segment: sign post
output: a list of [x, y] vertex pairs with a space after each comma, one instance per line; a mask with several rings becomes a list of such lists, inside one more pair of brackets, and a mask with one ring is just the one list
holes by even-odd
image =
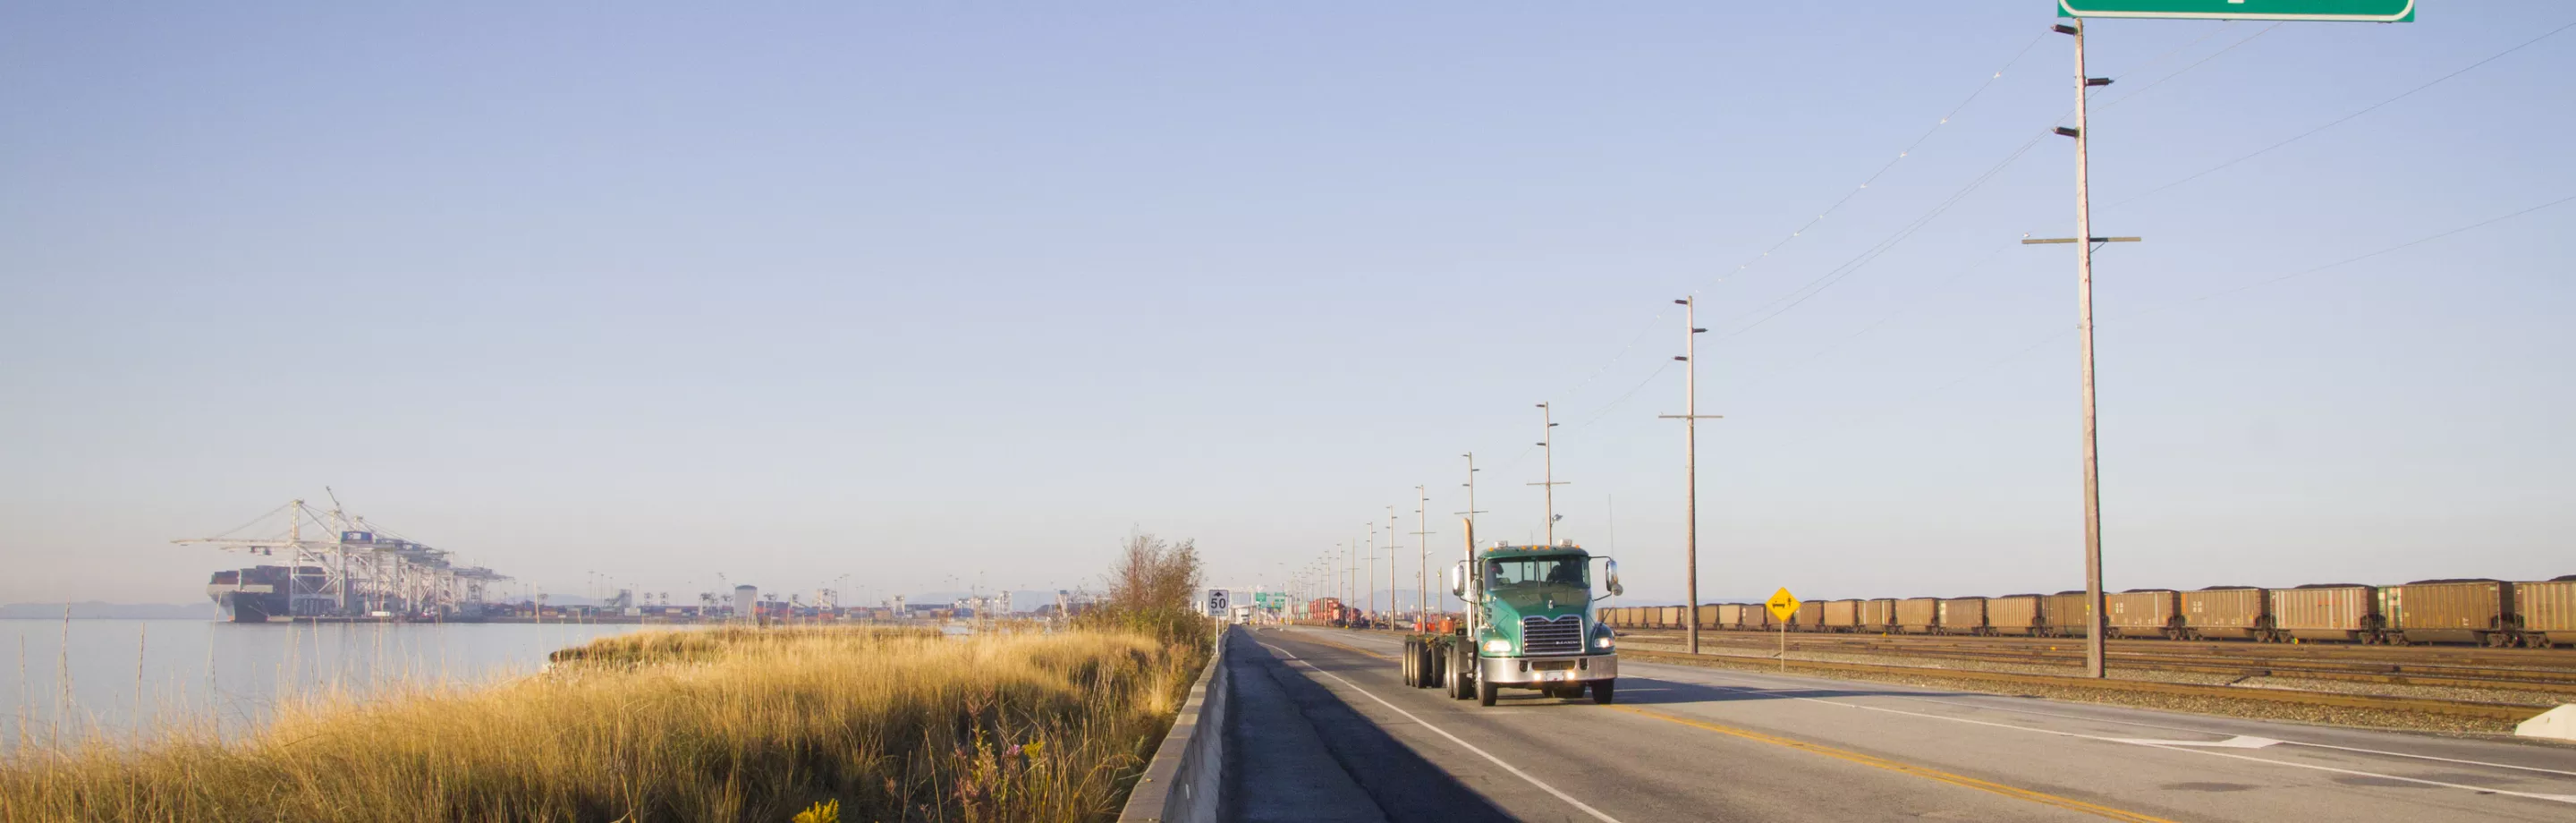
[[1785, 638], [1787, 622], [1796, 614], [1800, 602], [1787, 588], [1783, 587], [1776, 591], [1766, 603], [1766, 609], [1775, 617], [1775, 622], [1779, 627], [1779, 669], [1785, 673]]

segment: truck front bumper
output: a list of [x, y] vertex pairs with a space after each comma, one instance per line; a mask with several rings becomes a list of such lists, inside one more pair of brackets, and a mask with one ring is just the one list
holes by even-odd
[[1503, 685], [1540, 685], [1614, 679], [1617, 675], [1618, 662], [1616, 654], [1531, 657], [1478, 657], [1477, 675], [1480, 681]]

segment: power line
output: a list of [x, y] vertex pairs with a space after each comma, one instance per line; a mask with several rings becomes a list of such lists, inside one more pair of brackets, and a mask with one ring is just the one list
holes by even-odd
[[[1796, 297], [1789, 305], [1764, 315], [1753, 323], [1728, 334], [1730, 338], [1750, 331], [1826, 290], [1890, 250], [2005, 169], [2052, 132], [2042, 131], [1925, 214], [1859, 255], [1791, 292], [1737, 318], [1757, 314], [1782, 300]], [[2120, 99], [2124, 101], [2193, 70], [2267, 33], [2281, 24], [2275, 23], [2175, 71]], [[2227, 26], [2222, 27], [2158, 56], [2119, 76], [2125, 77], [2225, 31]]]
[[[2308, 269], [2218, 291], [2117, 317], [2113, 321], [2125, 321], [2262, 287], [2358, 262], [2576, 201], [2576, 194], [2547, 202]], [[2017, 360], [2044, 346], [2072, 334], [2074, 329], [2061, 330], [1923, 392], [1866, 417], [1858, 418], [1857, 422], [1880, 419]]]
[[2023, 47], [2004, 67], [2000, 68], [1939, 120], [1864, 181], [1808, 221], [1761, 253], [1741, 264], [1729, 277], [1742, 272], [1796, 239], [1865, 190], [1906, 159], [1942, 126], [1946, 125], [1986, 90], [2034, 47], [2048, 32], [2042, 32]]
[[2198, 303], [2221, 297], [2255, 289], [2379, 256], [2540, 211], [2576, 200], [2576, 194], [2555, 200], [2374, 251], [2302, 271], [2283, 275], [2135, 312], [2117, 319], [2126, 320]]
[[[2199, 37], [2173, 48], [2122, 72], [2112, 75], [2116, 79], [2124, 79], [2144, 70], [2188, 49], [2234, 28], [2239, 21], [2225, 21]], [[2178, 70], [2175, 75], [2198, 65], [2196, 62], [2193, 66]]]
[[1661, 366], [1626, 392], [1601, 408], [1595, 414], [1576, 425], [1578, 429], [1587, 427], [1601, 419], [1631, 398], [1661, 375], [1670, 369], [1672, 361], [1665, 361]]
[[1793, 291], [1737, 318], [1759, 313], [1772, 305], [1795, 296], [1789, 303], [1726, 335], [1730, 339], [1748, 332], [1795, 308], [1863, 268], [1922, 229], [1939, 216], [1955, 206], [2023, 156], [2050, 132], [2040, 132], [1926, 212], [1851, 259]]
[[2109, 206], [2115, 208], [2193, 181], [2207, 175], [2270, 152], [2341, 124], [2435, 86], [2572, 28], [2576, 28], [2576, 22], [2570, 22], [2536, 37], [2394, 96], [2352, 112], [2329, 122], [2247, 154], [2114, 203]]
[[[2262, 36], [2279, 27], [2282, 23], [2274, 23], [2199, 60], [2174, 72], [2098, 106], [2097, 109], [2106, 109], [2131, 100], [2164, 83], [2182, 75]], [[2114, 76], [2115, 80], [2123, 78], [2127, 75]]]
[[[1802, 358], [1760, 375], [1759, 379], [1740, 384], [1739, 388], [1750, 388], [1779, 375], [1821, 359], [1854, 340], [1869, 334], [1890, 321], [1922, 304], [1919, 298], [1904, 304], [1858, 329]], [[1984, 267], [2003, 252], [2019, 245], [2018, 241], [2007, 241], [1995, 246], [1985, 255], [1932, 286], [1924, 295], [1936, 293]]]
[[[1869, 176], [1802, 225], [1723, 276], [1712, 286], [1726, 282], [1776, 253], [1845, 205], [1905, 160], [1941, 128], [1953, 120], [2032, 50], [2048, 33], [2042, 32], [2027, 42], [1988, 77], [1933, 124]], [[1660, 308], [1612, 357], [1576, 383], [1550, 395], [1551, 399], [1561, 399], [1596, 381], [1627, 356], [1664, 315]], [[1705, 289], [1692, 289], [1687, 293], [1696, 295]]]

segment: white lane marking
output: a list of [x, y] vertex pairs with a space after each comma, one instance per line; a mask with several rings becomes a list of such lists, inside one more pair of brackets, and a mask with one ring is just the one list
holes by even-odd
[[[2393, 751], [2292, 740], [2280, 740], [2280, 744], [2412, 759], [2576, 777], [2576, 771]], [[1889, 695], [1904, 700], [1973, 709], [2023, 714], [2069, 720], [2131, 726], [2216, 735], [2225, 733], [2189, 727], [2040, 711], [2006, 706], [1977, 704], [1917, 697]], [[1780, 678], [1754, 674], [1739, 674], [1735, 676], [1758, 680]], [[2002, 724], [1989, 724], [2032, 731], [2048, 731]], [[1815, 688], [1811, 686], [1790, 686], [1785, 688]], [[1748, 688], [1740, 686], [1720, 686], [1728, 688]]]
[[1283, 648], [1266, 643], [1260, 644], [1287, 656], [1290, 661], [1305, 665], [1309, 669], [1333, 679], [1460, 746], [1482, 757], [1503, 769], [1605, 823], [1621, 823], [1615, 819], [1536, 778], [1518, 768], [1438, 727], [1431, 724], [1339, 676], [1305, 661]]
[[2211, 751], [2204, 746], [2193, 748], [2179, 747], [2155, 741], [2133, 740], [2022, 726], [1812, 698], [1789, 696], [1789, 699], [1859, 709], [2050, 735], [2148, 747], [2256, 762], [2459, 789], [2476, 792], [2576, 804], [2576, 795], [2541, 794], [2407, 777]]
[[2138, 745], [2225, 748], [2258, 749], [2280, 744], [2284, 741], [2267, 738], [2240, 735], [2223, 740], [2210, 741], [2115, 738], [2105, 738], [2120, 742]]
[[2244, 760], [2260, 763], [2289, 766], [2350, 775], [2402, 781], [2427, 785], [2452, 788], [2487, 794], [2495, 794], [2576, 804], [2576, 795], [2539, 794], [2416, 778], [2381, 774], [2312, 764], [2305, 764], [2198, 749], [2172, 749], [2213, 756]]

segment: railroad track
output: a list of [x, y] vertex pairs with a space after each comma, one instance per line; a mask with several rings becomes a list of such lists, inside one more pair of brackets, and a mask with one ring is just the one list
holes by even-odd
[[[2510, 723], [2522, 721], [2541, 711], [2544, 707], [2499, 703], [2159, 682], [1937, 668], [1914, 666], [1789, 660], [1784, 667], [1796, 670], [1859, 673], [2100, 691], [2152, 694], [2325, 707], [2415, 713]], [[1743, 656], [1701, 654], [1622, 647], [1620, 655], [1647, 661], [1705, 665], [1713, 663], [1744, 663]]]
[[[2498, 666], [2489, 661], [2457, 655], [2458, 662], [2436, 658], [2433, 662], [2391, 660], [2385, 649], [2373, 660], [2276, 653], [2280, 646], [2245, 644], [2232, 648], [2174, 648], [2165, 641], [2140, 641], [2154, 646], [2114, 643], [2105, 660], [2114, 669], [2174, 671], [2237, 677], [2275, 677], [2372, 684], [2503, 690], [2576, 695], [2576, 662], [2562, 655], [2542, 660], [2514, 659], [2525, 666]], [[2080, 640], [2071, 649], [2066, 639], [2050, 639], [1929, 637], [1923, 638], [1794, 634], [1789, 638], [1792, 651], [1843, 653], [2040, 666], [2081, 666]], [[1702, 644], [1770, 652], [1779, 641], [1777, 637], [1744, 632], [1702, 632]], [[1679, 633], [1628, 634], [1635, 641], [1681, 643]], [[2554, 668], [2529, 665], [2552, 662], [2560, 665]]]

